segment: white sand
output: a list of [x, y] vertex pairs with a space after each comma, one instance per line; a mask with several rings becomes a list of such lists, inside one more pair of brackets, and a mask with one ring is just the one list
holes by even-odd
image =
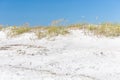
[[87, 36], [83, 34], [83, 31], [77, 30], [71, 30], [71, 34], [64, 36], [59, 36], [49, 39], [44, 39], [46, 38], [39, 40], [37, 39], [34, 33], [26, 33], [15, 38], [9, 38], [7, 37], [5, 32], [4, 31], [0, 31], [0, 80], [120, 80], [120, 37], [114, 38], [106, 38], [104, 37], [98, 38], [94, 36]]

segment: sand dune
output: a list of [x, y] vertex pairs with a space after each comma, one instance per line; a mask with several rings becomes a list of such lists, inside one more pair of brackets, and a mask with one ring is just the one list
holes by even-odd
[[65, 36], [61, 36], [53, 37], [49, 39], [44, 38], [42, 39], [37, 39], [34, 33], [26, 33], [16, 37], [12, 38], [7, 37], [6, 32], [2, 31], [0, 31], [0, 80], [119, 80], [120, 78], [120, 37], [113, 38], [99, 37], [99, 38], [92, 35], [84, 35], [83, 31], [81, 30], [71, 30], [69, 34]]

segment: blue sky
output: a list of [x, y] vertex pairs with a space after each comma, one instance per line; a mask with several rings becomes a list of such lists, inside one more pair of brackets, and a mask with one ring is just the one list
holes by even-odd
[[93, 23], [108, 22], [120, 22], [120, 0], [0, 0], [0, 24], [7, 25], [20, 25], [25, 23], [29, 23], [31, 25], [49, 25], [53, 20], [64, 19], [66, 20], [66, 24], [72, 23], [85, 22]]

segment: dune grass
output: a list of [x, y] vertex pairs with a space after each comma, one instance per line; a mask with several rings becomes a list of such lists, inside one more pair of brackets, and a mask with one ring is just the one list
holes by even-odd
[[48, 37], [52, 37], [60, 35], [65, 35], [69, 33], [67, 29], [64, 27], [60, 27], [52, 26], [48, 26], [50, 27], [46, 27], [40, 31], [37, 31], [36, 34], [38, 37], [39, 38]]
[[28, 32], [32, 29], [29, 27], [17, 27], [15, 26], [11, 28], [11, 31], [10, 36], [12, 37], [23, 34], [24, 33]]
[[2, 28], [4, 27], [0, 26], [0, 30], [2, 30]]
[[100, 36], [111, 37], [115, 37], [120, 36], [120, 24], [104, 23], [98, 25], [90, 24], [76, 24], [68, 26], [68, 28], [73, 29], [82, 29], [86, 32], [84, 33], [92, 33], [96, 36]]
[[51, 36], [55, 36], [68, 34], [69, 32], [64, 28], [66, 27], [63, 27], [59, 26], [61, 27], [51, 26], [47, 28], [47, 34]]
[[2, 29], [2, 27], [0, 27], [0, 32]]
[[[98, 25], [90, 24], [74, 24], [66, 26], [51, 26], [43, 27], [45, 26], [31, 27], [24, 27], [26, 26], [21, 27], [17, 27], [15, 26], [11, 28], [11, 32], [8, 34], [13, 37], [19, 35], [20, 35], [27, 32], [34, 32], [39, 39], [46, 37], [52, 37], [60, 35], [64, 35], [69, 34], [69, 30], [73, 30], [77, 29], [85, 31], [85, 33], [89, 34], [90, 33], [94, 34], [96, 36], [100, 36], [111, 37], [115, 37], [120, 36], [120, 24], [104, 23]], [[2, 29], [1, 27], [0, 29]]]
[[110, 24], [104, 23], [106, 24], [102, 24], [98, 26], [94, 26], [88, 27], [88, 30], [94, 34], [95, 35], [100, 36], [111, 37], [115, 37], [120, 36], [120, 26], [115, 24]]
[[38, 38], [40, 39], [44, 37], [52, 37], [60, 35], [65, 35], [69, 33], [67, 29], [64, 27], [59, 26], [61, 27], [58, 26], [54, 26], [42, 27], [41, 26], [37, 27], [20, 27], [14, 26], [10, 28], [10, 33], [9, 31], [8, 36], [13, 37], [17, 36], [18, 35], [25, 34], [23, 33], [31, 32], [35, 33]]

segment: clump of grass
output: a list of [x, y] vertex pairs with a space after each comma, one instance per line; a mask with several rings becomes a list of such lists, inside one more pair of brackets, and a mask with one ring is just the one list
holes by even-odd
[[0, 27], [0, 32], [2, 29], [2, 27]]
[[48, 36], [52, 36], [65, 35], [69, 33], [68, 30], [63, 27], [62, 27], [51, 26], [47, 28], [47, 34]]
[[68, 26], [69, 29], [83, 29], [85, 34], [93, 33], [94, 35], [99, 36], [113, 37], [115, 37], [120, 36], [120, 24], [104, 23], [99, 25], [89, 24], [76, 24]]
[[0, 24], [0, 30], [4, 29], [3, 28], [2, 24], [1, 26]]
[[98, 28], [94, 25], [90, 25], [92, 24], [88, 25], [88, 26], [84, 28], [90, 31], [94, 31]]
[[75, 29], [73, 30], [78, 29], [83, 29], [83, 28], [82, 24], [73, 24], [66, 27], [71, 30], [72, 28], [72, 30]]
[[40, 39], [44, 37], [46, 37], [46, 27], [44, 26], [36, 26], [38, 27], [34, 27], [30, 30], [35, 33], [39, 40]]
[[87, 34], [91, 33], [90, 34], [92, 33], [97, 36], [102, 36], [111, 37], [115, 37], [120, 36], [120, 24], [118, 24], [106, 23], [97, 25], [91, 24], [87, 24], [83, 23], [85, 24], [74, 24], [67, 26], [63, 27], [65, 26], [54, 26], [56, 25], [44, 27], [43, 26], [33, 27], [33, 28], [22, 26], [24, 27], [17, 27], [15, 26], [11, 28], [10, 29], [11, 32], [9, 34], [11, 37], [25, 33], [30, 31], [35, 33], [39, 39], [43, 38], [44, 37], [48, 37], [48, 38], [60, 35], [65, 35], [69, 33], [69, 30], [80, 29], [82, 29], [85, 33], [85, 34], [89, 33]]
[[94, 32], [95, 35], [100, 35], [108, 37], [115, 37], [120, 36], [120, 27], [113, 24], [103, 24], [105, 25], [100, 25], [99, 28], [98, 26]]
[[15, 27], [11, 28], [11, 32], [10, 35], [11, 37], [25, 33], [30, 31], [32, 29], [29, 27], [19, 27], [13, 26]]
[[40, 39], [46, 37], [46, 33], [45, 33], [41, 31], [38, 31], [35, 33], [39, 40]]
[[48, 27], [44, 27], [44, 29], [36, 31], [36, 35], [37, 35], [39, 39], [45, 37], [52, 37], [60, 35], [65, 35], [69, 33], [67, 29], [64, 27], [58, 27], [54, 26], [50, 26]]
[[31, 30], [32, 32], [36, 32], [36, 31], [40, 30], [40, 31], [45, 29], [45, 26], [34, 26], [36, 27], [32, 27]]
[[101, 36], [110, 37], [115, 37], [120, 36], [120, 25], [116, 24], [108, 23], [103, 23], [105, 24], [95, 25], [87, 25], [87, 27], [85, 29], [97, 36]]

